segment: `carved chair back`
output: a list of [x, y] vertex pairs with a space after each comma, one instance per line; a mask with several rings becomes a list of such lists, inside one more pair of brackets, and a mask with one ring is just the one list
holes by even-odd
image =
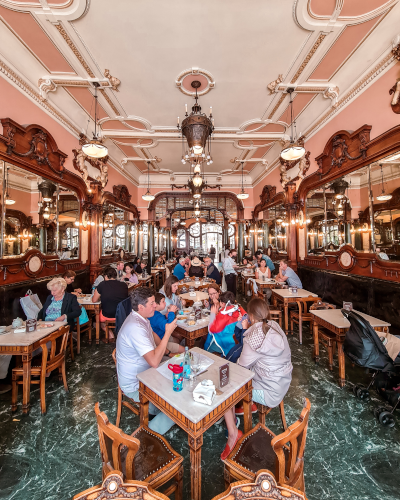
[[[271, 445], [277, 456], [278, 464], [277, 470], [278, 474], [277, 480], [279, 484], [289, 484], [303, 490], [299, 485], [303, 483], [304, 461], [304, 454], [306, 442], [306, 438], [311, 404], [309, 400], [305, 398], [303, 409], [298, 420], [294, 423], [283, 433], [277, 436], [272, 440]], [[284, 451], [289, 446], [289, 455]]]
[[319, 299], [318, 298], [318, 302], [314, 303], [310, 308], [310, 310], [321, 310], [336, 309], [336, 307], [335, 305], [324, 302], [323, 302]]
[[[41, 377], [45, 377], [46, 373], [52, 371], [56, 368], [60, 367], [65, 360], [65, 359], [70, 327], [67, 325], [61, 327], [50, 335], [51, 336], [46, 337], [40, 341], [40, 346], [42, 349]], [[62, 337], [61, 343], [59, 343], [59, 348], [57, 351], [57, 340]], [[51, 341], [50, 353], [47, 344]]]
[[110, 499], [121, 499], [150, 500], [170, 500], [167, 496], [152, 489], [147, 482], [132, 480], [124, 480], [122, 472], [114, 470], [114, 471], [108, 473], [101, 485], [98, 485], [79, 493], [73, 497], [73, 500], [86, 500], [101, 499], [105, 500]]
[[213, 500], [240, 500], [244, 499], [249, 500], [258, 500], [262, 498], [269, 499], [278, 499], [307, 500], [304, 494], [298, 490], [286, 485], [284, 486], [278, 486], [276, 479], [270, 471], [266, 470], [260, 470], [257, 475], [253, 483], [246, 480], [236, 482], [231, 484], [228, 490], [212, 499]]
[[316, 297], [316, 298], [312, 300], [311, 301], [309, 297], [307, 298], [300, 298], [296, 300], [297, 306], [298, 306], [298, 310], [300, 315], [306, 315], [311, 308], [312, 308], [315, 303], [320, 302], [320, 299]]
[[[100, 411], [99, 406], [96, 402], [95, 409], [98, 427], [99, 440], [103, 469], [103, 478], [111, 471], [116, 470], [124, 472], [126, 479], [134, 479], [135, 475], [134, 462], [134, 458], [140, 447], [140, 441], [137, 439], [124, 433], [121, 429], [110, 423], [105, 413]], [[121, 456], [121, 452], [124, 447], [124, 457]]]

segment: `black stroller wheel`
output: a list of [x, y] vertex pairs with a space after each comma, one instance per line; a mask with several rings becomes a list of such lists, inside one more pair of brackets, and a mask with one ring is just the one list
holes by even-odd
[[354, 386], [353, 387], [353, 392], [356, 397], [361, 400], [365, 400], [369, 398], [369, 390], [363, 386], [356, 385]]
[[395, 423], [394, 417], [393, 415], [387, 408], [383, 407], [379, 407], [374, 410], [374, 413], [379, 423], [385, 427], [394, 427]]

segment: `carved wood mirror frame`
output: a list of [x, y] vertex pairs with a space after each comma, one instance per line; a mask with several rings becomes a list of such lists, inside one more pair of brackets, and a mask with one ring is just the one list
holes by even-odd
[[[364, 125], [353, 132], [342, 130], [335, 132], [327, 142], [323, 151], [316, 159], [319, 169], [304, 179], [300, 185], [297, 194], [299, 203], [305, 204], [307, 193], [348, 174], [376, 162], [390, 155], [400, 151], [400, 125], [392, 128], [370, 141], [370, 133], [372, 126]], [[356, 251], [352, 245], [345, 244], [336, 252], [329, 252], [329, 255], [319, 256], [306, 255], [305, 260], [298, 263], [308, 266], [366, 276], [393, 281], [397, 281], [400, 276], [400, 263], [380, 260], [374, 253], [361, 253]], [[346, 264], [349, 259], [342, 258], [342, 254], [350, 254], [351, 265]]]
[[[68, 155], [60, 150], [50, 132], [40, 125], [34, 124], [24, 126], [19, 124], [10, 118], [0, 118], [4, 133], [0, 136], [0, 161], [8, 163], [61, 185], [76, 193], [81, 209], [86, 201], [86, 186], [81, 177], [64, 168], [64, 162]], [[46, 255], [34, 248], [27, 250], [23, 255], [5, 258], [0, 258], [0, 270], [2, 274], [1, 284], [13, 283], [33, 278], [50, 276], [68, 270], [76, 270], [83, 269], [81, 258], [81, 244], [79, 250], [79, 258], [66, 262], [61, 263], [60, 258], [56, 255]]]

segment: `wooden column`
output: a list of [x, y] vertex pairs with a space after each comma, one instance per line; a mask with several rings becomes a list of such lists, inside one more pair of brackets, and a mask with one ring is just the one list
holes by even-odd
[[222, 242], [223, 248], [224, 250], [226, 246], [229, 242], [228, 230], [229, 228], [229, 220], [226, 218], [224, 218], [224, 223], [222, 237], [223, 235]]
[[90, 201], [84, 205], [84, 209], [91, 213], [91, 219], [95, 224], [93, 227], [88, 225], [90, 252], [90, 279], [92, 283], [94, 282], [101, 270], [100, 261], [101, 252], [102, 234], [99, 226], [100, 220], [100, 214], [102, 214], [101, 191], [99, 184], [91, 184], [91, 188], [92, 192]]
[[237, 260], [238, 262], [242, 262], [244, 257], [244, 220], [237, 221], [238, 231], [238, 246], [237, 251], [238, 249]]
[[151, 268], [154, 264], [155, 260], [155, 251], [154, 230], [154, 222], [152, 221], [148, 221], [148, 261], [147, 270], [150, 275], [151, 275]]
[[171, 257], [171, 240], [170, 229], [166, 227], [165, 232], [166, 237], [165, 241], [166, 255], [167, 260], [169, 260]]
[[287, 245], [288, 263], [291, 268], [297, 269], [297, 228], [296, 224], [292, 224], [292, 220], [296, 218], [296, 212], [297, 206], [294, 197], [296, 190], [296, 183], [289, 182], [285, 187], [286, 193], [286, 209], [288, 214], [289, 226], [287, 226]]

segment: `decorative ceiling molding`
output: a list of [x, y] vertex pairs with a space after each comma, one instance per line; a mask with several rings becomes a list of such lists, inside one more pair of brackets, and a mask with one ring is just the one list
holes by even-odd
[[214, 78], [212, 74], [206, 70], [194, 67], [189, 69], [185, 70], [178, 75], [175, 81], [176, 85], [183, 94], [194, 97], [197, 91], [185, 87], [183, 83], [186, 77], [191, 76], [202, 76], [206, 79], [207, 83], [204, 88], [201, 86], [197, 93], [198, 97], [206, 94], [215, 87], [216, 83]]
[[304, 70], [314, 54], [327, 35], [327, 33], [320, 33], [320, 34], [317, 39], [313, 46], [303, 61], [295, 74], [292, 78], [290, 83], [292, 84], [296, 82], [301, 74]]
[[[337, 105], [339, 93], [339, 87], [331, 82], [321, 82], [317, 84], [310, 83], [306, 82], [298, 85], [295, 85], [291, 83], [285, 83], [281, 82], [281, 83], [274, 85], [274, 90], [269, 92], [272, 94], [275, 93], [281, 93], [283, 92], [286, 96], [288, 88], [294, 88], [294, 92], [297, 94], [301, 93], [305, 93], [322, 94], [326, 98], [330, 98], [332, 107], [338, 106]], [[274, 84], [276, 82], [271, 82]], [[269, 90], [271, 88], [268, 86]]]
[[52, 105], [44, 101], [39, 93], [35, 90], [22, 78], [12, 69], [3, 61], [0, 58], [0, 72], [4, 75], [16, 86], [27, 94], [31, 98], [39, 104], [48, 112], [56, 118], [65, 127], [71, 132], [72, 132], [74, 136], [78, 137], [81, 132], [74, 124], [67, 119]]

